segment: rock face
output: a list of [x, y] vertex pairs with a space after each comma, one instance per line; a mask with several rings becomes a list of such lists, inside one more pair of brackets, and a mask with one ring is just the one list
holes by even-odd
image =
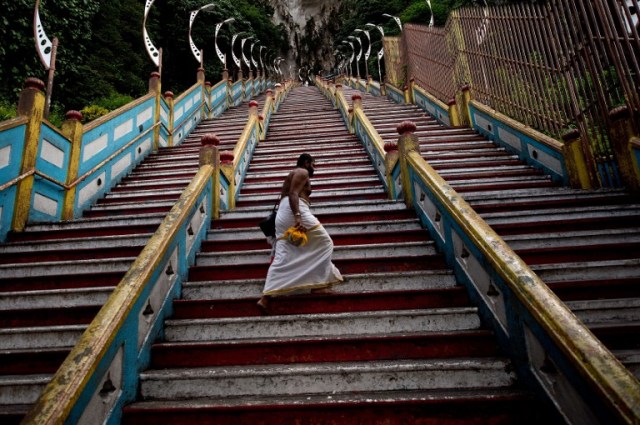
[[317, 73], [321, 70], [329, 71], [333, 65], [334, 60], [333, 53], [333, 35], [339, 26], [339, 15], [338, 10], [343, 0], [270, 0], [271, 5], [275, 8], [274, 24], [283, 24], [289, 32], [289, 38], [292, 49], [286, 60], [280, 67], [285, 75], [288, 76], [291, 68], [292, 77], [297, 78], [297, 70], [301, 68]]

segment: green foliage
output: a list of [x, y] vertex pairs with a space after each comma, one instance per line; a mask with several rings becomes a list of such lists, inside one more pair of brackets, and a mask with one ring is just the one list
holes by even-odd
[[96, 105], [91, 105], [86, 107], [85, 107], [80, 111], [82, 114], [82, 123], [86, 123], [94, 120], [109, 113], [109, 110], [103, 107]]
[[[143, 43], [142, 28], [145, 1], [115, 0], [92, 1], [84, 0], [41, 0], [40, 14], [45, 32], [51, 40], [55, 37], [59, 38], [52, 101], [62, 110], [81, 109], [87, 105], [105, 106], [110, 109], [121, 101], [114, 92], [133, 99], [145, 94], [150, 73], [157, 69], [148, 57]], [[280, 54], [288, 50], [288, 35], [285, 29], [270, 22], [274, 11], [267, 0], [221, 0], [215, 2], [215, 7], [200, 12], [192, 30], [192, 37], [198, 47], [203, 48], [207, 79], [216, 82], [221, 78], [222, 66], [215, 53], [213, 31], [217, 23], [230, 17], [236, 18], [236, 22], [224, 26], [218, 37], [218, 46], [231, 57], [229, 44], [232, 34], [242, 31], [255, 36]], [[0, 36], [3, 41], [0, 45], [0, 98], [4, 102], [16, 99], [27, 77], [36, 77], [46, 82], [47, 72], [39, 59], [34, 45], [33, 26], [34, 0], [0, 0]], [[195, 83], [198, 65], [191, 52], [188, 42], [189, 13], [207, 3], [200, 0], [164, 0], [155, 3], [151, 9], [147, 23], [147, 30], [155, 46], [163, 49], [163, 89], [179, 93]], [[234, 46], [239, 54], [239, 39]], [[245, 44], [245, 56], [249, 47]]]
[[107, 96], [100, 98], [96, 100], [95, 104], [108, 110], [108, 111], [112, 111], [121, 107], [133, 101], [135, 99], [129, 95], [125, 95], [113, 92]]
[[5, 100], [0, 100], [0, 121], [6, 120], [9, 119], [16, 117], [17, 113], [17, 109], [16, 105], [9, 102]]

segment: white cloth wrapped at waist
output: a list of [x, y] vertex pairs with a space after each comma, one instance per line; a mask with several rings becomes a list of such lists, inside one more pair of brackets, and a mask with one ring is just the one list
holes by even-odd
[[274, 257], [268, 272], [263, 293], [267, 295], [276, 295], [294, 291], [327, 287], [343, 281], [342, 276], [331, 260], [333, 249], [333, 242], [323, 226], [311, 212], [308, 203], [300, 198], [299, 209], [303, 226], [308, 230], [307, 234], [308, 242], [302, 246], [295, 246], [282, 237], [288, 228], [295, 224], [295, 217], [290, 207], [288, 197], [283, 197], [279, 205], [276, 220], [276, 237]]

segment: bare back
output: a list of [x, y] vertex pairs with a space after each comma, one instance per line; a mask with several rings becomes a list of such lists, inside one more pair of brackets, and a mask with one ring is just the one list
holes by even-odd
[[[296, 168], [290, 172], [284, 181], [282, 189], [282, 197], [289, 197], [291, 202], [292, 198], [301, 198], [310, 203], [309, 197], [311, 193], [311, 189], [309, 175], [308, 171], [304, 168]], [[297, 211], [296, 207], [293, 211]]]

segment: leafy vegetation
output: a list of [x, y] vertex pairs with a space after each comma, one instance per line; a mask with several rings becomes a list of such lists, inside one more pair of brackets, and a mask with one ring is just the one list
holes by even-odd
[[[92, 1], [84, 0], [41, 0], [40, 15], [46, 34], [52, 41], [55, 36], [59, 39], [52, 102], [52, 116], [54, 110], [80, 110], [91, 105], [111, 110], [146, 93], [148, 77], [156, 68], [147, 56], [142, 37], [142, 26], [145, 0], [115, 0]], [[278, 54], [288, 49], [288, 35], [282, 26], [276, 26], [271, 20], [274, 11], [266, 0], [220, 0], [215, 2], [215, 7], [202, 11], [194, 22], [191, 35], [196, 45], [204, 50], [204, 63], [207, 79], [219, 81], [223, 67], [215, 53], [214, 32], [215, 24], [231, 17], [235, 18], [235, 22], [225, 25], [218, 35], [218, 45], [223, 52], [230, 52], [230, 41], [233, 34], [244, 32], [239, 38], [253, 36]], [[4, 105], [15, 105], [24, 81], [27, 77], [37, 77], [46, 82], [47, 72], [39, 60], [34, 43], [33, 28], [34, 0], [0, 0], [0, 36], [4, 42], [0, 46], [0, 113], [10, 115], [12, 110]], [[147, 30], [155, 46], [163, 49], [163, 89], [179, 93], [195, 83], [198, 64], [191, 52], [188, 42], [189, 13], [208, 3], [202, 0], [161, 0], [154, 3], [147, 20]], [[240, 39], [234, 44], [235, 52], [239, 57]], [[245, 56], [249, 49], [245, 45]]]

